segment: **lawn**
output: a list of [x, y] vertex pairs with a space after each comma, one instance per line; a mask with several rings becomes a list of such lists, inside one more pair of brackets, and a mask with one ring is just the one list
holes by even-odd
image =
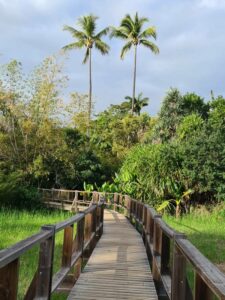
[[[21, 240], [26, 238], [31, 235], [39, 231], [41, 226], [45, 224], [54, 224], [63, 220], [64, 220], [70, 216], [70, 214], [65, 212], [59, 211], [20, 212], [16, 211], [11, 212], [7, 211], [0, 211], [0, 230], [1, 234], [0, 243], [0, 250], [10, 246]], [[21, 256], [20, 263], [19, 284], [18, 299], [23, 299], [23, 296], [32, 279], [37, 267], [38, 255], [39, 247], [34, 247], [23, 255]], [[55, 247], [54, 266], [54, 272], [60, 268], [61, 258], [61, 254], [63, 238], [63, 230], [56, 235]], [[65, 295], [58, 295], [53, 295], [52, 299], [57, 300], [61, 300], [65, 299]]]
[[214, 263], [217, 264], [220, 269], [225, 272], [225, 205], [218, 205], [213, 208], [211, 207], [208, 209], [203, 207], [196, 209], [189, 214], [177, 219], [173, 217], [169, 216], [163, 216], [164, 220], [172, 227], [181, 232], [184, 232], [192, 243], [210, 260]]

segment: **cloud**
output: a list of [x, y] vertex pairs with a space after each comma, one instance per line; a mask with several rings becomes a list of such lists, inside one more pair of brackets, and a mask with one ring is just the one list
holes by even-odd
[[[46, 0], [0, 0], [0, 29], [1, 33], [0, 60], [3, 63], [14, 57], [23, 62], [26, 71], [31, 69], [47, 56], [59, 51], [62, 47], [72, 41], [70, 34], [61, 30], [64, 24], [75, 26], [77, 18], [81, 15], [93, 13], [99, 16], [98, 25], [98, 30], [109, 25], [118, 25], [121, 18], [127, 13], [134, 14], [137, 10], [140, 15], [149, 17], [151, 25], [155, 25], [158, 32], [158, 38], [156, 42], [160, 49], [160, 54], [155, 56], [146, 49], [139, 47], [138, 52], [137, 81], [137, 92], [142, 92], [152, 100], [148, 109], [152, 114], [157, 113], [166, 91], [172, 86], [180, 88], [183, 92], [194, 91], [207, 98], [212, 88], [216, 94], [222, 94], [224, 85], [222, 80], [225, 76], [224, 61], [225, 46], [224, 33], [225, 24], [224, 11], [225, 1], [216, 0], [212, 1], [208, 0], [122, 0], [118, 1], [104, 0], [56, 0], [52, 1]], [[105, 39], [111, 46], [110, 56], [102, 56], [95, 50], [93, 54], [93, 91], [96, 101], [96, 110], [99, 111], [105, 108], [111, 103], [118, 103], [123, 100], [124, 96], [131, 94], [132, 90], [133, 62], [133, 51], [128, 52], [124, 61], [119, 60], [119, 56], [123, 41]], [[81, 63], [85, 52], [76, 50], [69, 53], [69, 59], [66, 64], [65, 72], [71, 77], [68, 91], [88, 92], [88, 66]]]

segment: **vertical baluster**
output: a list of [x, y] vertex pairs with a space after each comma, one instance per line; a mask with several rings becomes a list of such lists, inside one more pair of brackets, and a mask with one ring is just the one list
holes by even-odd
[[55, 226], [51, 225], [47, 225], [42, 227], [42, 230], [51, 232], [51, 236], [40, 244], [39, 260], [38, 271], [37, 279], [36, 294], [35, 298], [39, 298], [43, 300], [49, 300], [51, 295], [52, 276], [53, 262], [54, 254], [55, 232]]
[[142, 237], [145, 244], [146, 238], [146, 229], [147, 213], [147, 209], [145, 205], [143, 205], [142, 208]]
[[113, 208], [115, 212], [117, 208], [118, 197], [118, 193], [114, 193], [114, 202], [113, 200], [114, 204], [114, 208]]
[[160, 280], [160, 276], [158, 268], [159, 267], [157, 263], [161, 254], [160, 251], [161, 251], [162, 233], [161, 229], [157, 221], [157, 219], [160, 217], [154, 217], [154, 226], [153, 245], [153, 259], [152, 270], [153, 278], [157, 284]]
[[81, 255], [77, 262], [76, 261], [75, 268], [75, 280], [77, 280], [80, 275], [82, 267], [83, 254], [84, 238], [84, 222], [85, 220], [84, 215], [82, 219], [78, 221], [77, 226], [76, 236], [75, 241], [75, 245], [74, 249], [75, 253], [81, 253]]
[[64, 239], [63, 243], [62, 258], [62, 267], [70, 267], [71, 265], [72, 256], [73, 252], [73, 225], [69, 226], [64, 229]]
[[19, 259], [16, 259], [2, 268], [0, 268], [0, 299], [9, 300], [16, 300], [17, 298], [18, 285], [19, 273]]
[[[171, 292], [171, 299], [174, 300], [186, 300], [186, 260], [182, 253], [176, 244], [176, 239], [186, 237], [183, 235], [175, 235], [174, 238], [173, 259], [172, 273]], [[205, 298], [201, 298], [201, 300], [205, 300]]]
[[204, 281], [196, 271], [195, 278], [195, 300], [203, 300], [201, 299], [207, 300], [211, 300], [215, 299], [213, 294], [211, 290], [209, 288]]
[[162, 231], [162, 235], [161, 250], [161, 264], [160, 268], [161, 270], [161, 274], [167, 274], [169, 270], [170, 254], [170, 238], [163, 232]]

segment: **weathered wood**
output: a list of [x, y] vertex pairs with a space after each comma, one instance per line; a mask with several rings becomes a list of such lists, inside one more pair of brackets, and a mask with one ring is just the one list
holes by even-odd
[[169, 273], [169, 269], [170, 255], [170, 238], [164, 233], [166, 232], [162, 232], [161, 249], [161, 267], [160, 265], [161, 271], [160, 269], [162, 275], [163, 274]]
[[197, 272], [195, 275], [195, 300], [203, 300], [201, 299], [208, 300], [213, 300], [214, 298], [214, 296], [212, 292], [207, 285], [199, 275]]
[[23, 300], [29, 300], [34, 299], [36, 291], [37, 281], [38, 272], [36, 271], [34, 275], [30, 285], [27, 291], [26, 292], [25, 296]]
[[117, 206], [119, 197], [118, 193], [114, 193], [113, 202], [113, 208], [115, 212], [117, 210]]
[[115, 299], [154, 300], [158, 299], [155, 289], [144, 246], [140, 235], [134, 229], [124, 216], [116, 212], [110, 211], [105, 211], [105, 220], [104, 233], [97, 245], [88, 262], [71, 292], [67, 300], [80, 299], [103, 299]]
[[177, 246], [176, 243], [176, 239], [180, 238], [176, 236], [174, 237], [175, 239], [173, 253], [173, 261], [172, 274], [171, 293], [171, 300], [186, 300], [186, 260], [184, 256]]
[[206, 284], [214, 293], [218, 298], [225, 299], [225, 275], [211, 262], [194, 246], [192, 245], [190, 241], [183, 239], [178, 239], [176, 242], [180, 250], [186, 258], [193, 266], [195, 270], [202, 278]]
[[71, 265], [72, 256], [73, 252], [73, 225], [70, 225], [64, 229], [64, 238], [63, 242], [62, 259], [62, 267], [70, 267]]
[[51, 225], [47, 225], [42, 227], [43, 232], [44, 231], [48, 231], [52, 234], [51, 235], [47, 240], [43, 241], [40, 245], [39, 260], [38, 271], [37, 280], [36, 293], [35, 298], [45, 300], [49, 300], [51, 295], [52, 274], [53, 264], [54, 251], [55, 233], [55, 226]]
[[0, 299], [5, 300], [16, 300], [17, 298], [18, 283], [19, 271], [19, 259], [17, 259], [0, 269]]
[[9, 248], [5, 249], [0, 252], [0, 268], [2, 268], [11, 262], [15, 260], [21, 256], [24, 253], [30, 249], [35, 245], [43, 241], [48, 238], [52, 234], [49, 232], [42, 231], [38, 233], [33, 235], [22, 241], [21, 241], [14, 245]]

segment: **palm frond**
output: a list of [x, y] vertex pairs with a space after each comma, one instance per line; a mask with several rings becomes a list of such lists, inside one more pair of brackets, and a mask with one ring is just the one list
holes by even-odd
[[67, 45], [62, 48], [62, 49], [66, 51], [75, 49], [79, 49], [85, 46], [85, 44], [81, 41], [77, 41], [79, 42], [75, 42]]
[[141, 39], [139, 42], [139, 43], [148, 48], [154, 53], [157, 54], [159, 53], [159, 48], [152, 42], [145, 39]]
[[120, 27], [119, 28], [111, 27], [111, 29], [110, 38], [114, 38], [113, 37], [117, 38], [126, 39], [128, 38], [128, 35], [125, 31], [124, 33], [124, 29]]
[[142, 29], [142, 27], [144, 23], [149, 21], [148, 18], [142, 17], [144, 18], [140, 18], [139, 19], [138, 14], [137, 12], [134, 17], [134, 22], [133, 20], [134, 25], [134, 29], [136, 37], [139, 35]]
[[130, 16], [131, 15], [127, 15], [126, 17], [122, 19], [121, 24], [121, 26], [120, 27], [124, 29], [122, 30], [128, 34], [133, 33], [135, 28], [135, 25], [133, 21]]
[[91, 15], [81, 17], [78, 19], [78, 23], [84, 31], [88, 37], [93, 37], [95, 32], [96, 26], [96, 21], [98, 18], [98, 17], [91, 14]]
[[110, 29], [111, 28], [107, 27], [102, 30], [97, 34], [96, 34], [94, 38], [96, 39], [100, 39], [102, 36], [107, 35]]
[[100, 51], [102, 55], [108, 54], [110, 49], [110, 48], [106, 43], [99, 39], [95, 40], [95, 47]]
[[128, 96], [125, 96], [126, 101], [127, 100], [132, 101], [132, 97]]
[[124, 59], [125, 54], [129, 51], [133, 44], [132, 41], [129, 41], [129, 42], [125, 44], [121, 51], [121, 56], [120, 54], [121, 59]]
[[85, 64], [88, 60], [90, 51], [89, 53], [89, 50], [91, 49], [87, 48], [86, 50], [84, 59], [82, 63]]
[[138, 19], [140, 26], [143, 26], [144, 23], [149, 22], [149, 19], [145, 17], [140, 18]]
[[155, 27], [150, 27], [148, 28], [141, 33], [139, 37], [141, 39], [150, 38], [148, 37], [153, 37], [155, 40], [157, 37], [157, 35]]
[[82, 39], [86, 38], [86, 37], [85, 33], [74, 28], [70, 26], [66, 25], [64, 25], [63, 30], [66, 31], [70, 32], [73, 37], [80, 39]]

